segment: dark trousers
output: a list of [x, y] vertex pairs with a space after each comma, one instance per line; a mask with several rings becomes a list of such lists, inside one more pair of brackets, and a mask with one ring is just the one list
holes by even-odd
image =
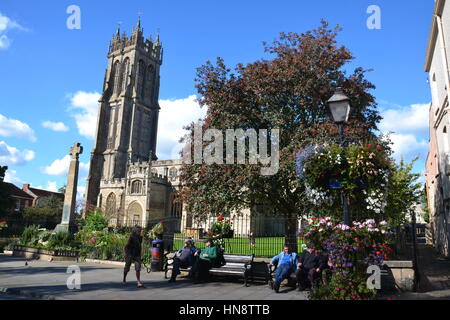
[[174, 257], [172, 274], [170, 278], [175, 279], [178, 274], [180, 274], [180, 268], [185, 268], [189, 267], [189, 265], [188, 261], [184, 260], [182, 260], [178, 257]]
[[320, 278], [320, 273], [316, 272], [316, 269], [310, 268], [312, 269], [308, 269], [303, 267], [298, 269], [297, 269], [296, 273], [297, 283], [298, 281], [300, 287], [305, 288], [311, 288], [314, 283]]
[[289, 278], [292, 272], [293, 271], [291, 266], [287, 264], [280, 264], [282, 265], [278, 265], [275, 275], [275, 285], [280, 285], [283, 280]]
[[207, 279], [209, 275], [209, 271], [212, 267], [212, 265], [210, 261], [198, 258], [195, 262], [191, 270], [191, 276], [192, 276], [197, 280], [203, 280]]

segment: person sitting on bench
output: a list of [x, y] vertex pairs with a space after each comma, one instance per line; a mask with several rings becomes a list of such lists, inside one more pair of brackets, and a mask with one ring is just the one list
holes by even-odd
[[290, 249], [288, 245], [284, 245], [284, 251], [279, 254], [272, 259], [270, 265], [273, 266], [277, 263], [277, 268], [275, 276], [274, 286], [273, 288], [278, 294], [280, 285], [284, 279], [288, 279], [290, 277], [291, 273], [295, 272], [297, 268], [298, 258], [297, 254], [293, 252], [290, 252]]
[[173, 260], [173, 265], [172, 274], [169, 282], [176, 282], [176, 277], [180, 272], [180, 268], [187, 268], [193, 266], [194, 262], [194, 255], [198, 250], [194, 245], [193, 240], [189, 239], [185, 241], [185, 246], [177, 252]]
[[324, 268], [324, 262], [321, 256], [317, 254], [313, 245], [308, 243], [307, 249], [303, 251], [299, 259], [298, 268], [296, 272], [296, 276], [298, 284], [298, 290], [303, 291], [306, 289], [311, 289], [315, 285], [317, 281], [320, 277], [321, 273]]
[[194, 256], [199, 258], [195, 262], [191, 270], [190, 277], [193, 277], [196, 283], [203, 281], [207, 278], [209, 274], [209, 270], [213, 267], [218, 256], [218, 251], [212, 239], [208, 239], [205, 244], [206, 246], [204, 250], [195, 252]]

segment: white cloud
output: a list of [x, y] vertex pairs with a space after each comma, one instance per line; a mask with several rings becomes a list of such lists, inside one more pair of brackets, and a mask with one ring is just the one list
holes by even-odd
[[392, 109], [388, 109], [382, 112], [383, 119], [380, 124], [380, 130], [386, 132], [390, 132], [401, 133], [410, 132], [427, 131], [429, 126], [429, 104], [414, 104], [407, 107], [403, 107]]
[[85, 186], [79, 186], [78, 184], [77, 189], [77, 197], [76, 195], [77, 200], [80, 200], [84, 198], [84, 195], [86, 188]]
[[16, 137], [20, 138], [27, 139], [33, 142], [37, 140], [33, 129], [31, 129], [29, 125], [18, 120], [12, 119], [7, 118], [0, 113], [0, 136], [9, 137]]
[[49, 129], [53, 131], [60, 132], [67, 132], [69, 129], [68, 125], [67, 127], [63, 122], [56, 122], [46, 121], [42, 123], [42, 125], [43, 127]]
[[23, 165], [27, 162], [33, 160], [35, 156], [35, 152], [30, 150], [26, 150], [21, 151], [14, 147], [10, 146], [3, 141], [0, 141], [0, 163], [6, 165]]
[[17, 171], [15, 170], [8, 169], [6, 172], [4, 180], [7, 182], [12, 183], [16, 185], [21, 185], [25, 183], [24, 181], [20, 179], [17, 175]]
[[54, 192], [58, 192], [58, 190], [57, 183], [54, 181], [49, 181], [48, 180], [46, 188], [41, 185], [35, 187], [33, 187], [37, 189], [50, 191]]
[[168, 159], [176, 159], [180, 157], [179, 154], [183, 146], [177, 141], [188, 132], [182, 128], [183, 127], [202, 118], [206, 115], [207, 109], [206, 107], [200, 108], [195, 95], [192, 95], [184, 99], [162, 100], [158, 101], [161, 107], [158, 124], [158, 134], [157, 155], [161, 160]]
[[[48, 166], [42, 168], [42, 172], [49, 175], [56, 176], [64, 176], [68, 174], [68, 170], [70, 165], [71, 158], [68, 154], [64, 158], [55, 160]], [[89, 169], [89, 163], [85, 163], [81, 162], [79, 164], [79, 177], [82, 177], [87, 176]]]
[[79, 91], [71, 97], [71, 105], [69, 110], [76, 110], [72, 115], [75, 119], [78, 130], [81, 135], [91, 139], [95, 139], [95, 132], [97, 124], [98, 105], [98, 101], [102, 95], [96, 92], [91, 93], [82, 91]]
[[425, 158], [428, 152], [428, 141], [420, 138], [413, 134], [391, 134], [390, 137], [393, 143], [394, 159], [399, 160], [402, 156], [406, 161], [418, 156], [422, 159]]
[[380, 131], [386, 134], [391, 133], [390, 137], [393, 143], [394, 158], [398, 160], [403, 157], [407, 162], [418, 156], [423, 162], [428, 152], [429, 109], [430, 104], [414, 104], [404, 107], [392, 104], [387, 102], [382, 102], [389, 107], [381, 112], [383, 119], [380, 124]]
[[58, 190], [57, 186], [57, 182], [53, 181], [48, 181], [47, 186], [45, 189], [46, 190], [54, 192], [57, 192]]
[[0, 12], [0, 50], [4, 50], [9, 48], [11, 41], [7, 35], [6, 34], [9, 30], [16, 29], [23, 31], [24, 31], [28, 30], [22, 26], [8, 17], [4, 15]]

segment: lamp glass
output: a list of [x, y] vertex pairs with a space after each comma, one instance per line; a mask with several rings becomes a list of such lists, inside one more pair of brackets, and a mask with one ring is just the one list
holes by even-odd
[[330, 102], [329, 104], [329, 108], [330, 107], [334, 122], [339, 123], [343, 123], [347, 122], [349, 118], [350, 108], [350, 104], [348, 100], [343, 101]]

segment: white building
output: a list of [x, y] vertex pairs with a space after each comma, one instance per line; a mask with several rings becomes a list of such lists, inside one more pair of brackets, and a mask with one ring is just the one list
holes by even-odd
[[427, 190], [430, 213], [430, 222], [432, 229], [434, 243], [439, 252], [448, 256], [449, 254], [450, 228], [449, 224], [450, 218], [450, 121], [449, 115], [450, 79], [450, 4], [448, 0], [436, 0], [434, 10], [426, 55], [425, 71], [429, 73], [429, 82], [431, 87], [432, 101], [430, 108], [430, 148], [427, 161]]

